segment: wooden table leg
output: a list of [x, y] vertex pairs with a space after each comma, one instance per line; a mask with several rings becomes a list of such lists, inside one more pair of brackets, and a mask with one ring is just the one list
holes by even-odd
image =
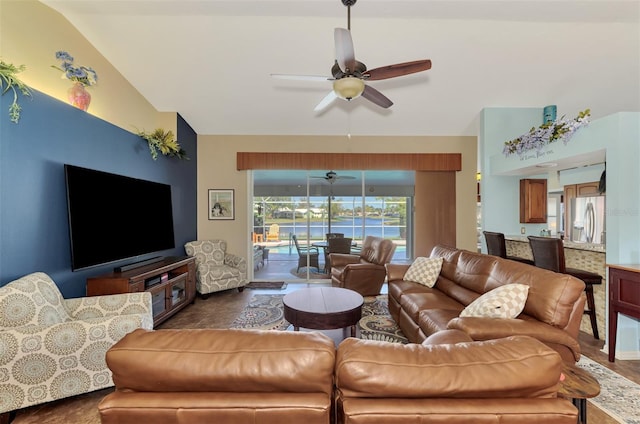
[[578, 410], [578, 424], [587, 424], [587, 403], [586, 399], [577, 399], [575, 398], [571, 401]]
[[5, 412], [1, 414], [0, 415], [0, 424], [8, 424], [12, 422], [15, 418], [17, 414], [17, 411], [13, 411]]

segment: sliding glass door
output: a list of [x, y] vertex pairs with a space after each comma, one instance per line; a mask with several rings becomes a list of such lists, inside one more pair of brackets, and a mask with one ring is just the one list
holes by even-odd
[[266, 254], [263, 267], [254, 265], [254, 278], [262, 280], [326, 280], [330, 278], [325, 259], [327, 233], [340, 233], [345, 237], [352, 238], [356, 250], [368, 234], [391, 239], [398, 245], [396, 255], [401, 260], [411, 258], [411, 250], [406, 248], [411, 237], [410, 214], [413, 191], [413, 175], [385, 175], [385, 171], [378, 171], [368, 180], [368, 174], [374, 171], [341, 171], [337, 172], [317, 171], [254, 171], [253, 226], [254, 249], [262, 249]]

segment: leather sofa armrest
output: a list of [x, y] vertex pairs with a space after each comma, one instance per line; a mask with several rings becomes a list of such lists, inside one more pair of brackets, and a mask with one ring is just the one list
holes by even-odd
[[451, 320], [447, 325], [447, 329], [455, 329], [463, 331], [469, 335], [473, 340], [489, 340], [501, 338], [514, 335], [520, 335], [529, 336], [546, 343], [560, 344], [566, 346], [573, 354], [577, 362], [580, 357], [580, 346], [577, 340], [573, 338], [566, 332], [562, 330], [541, 322], [532, 320], [514, 319], [486, 318], [480, 317], [459, 317]]
[[426, 338], [422, 343], [422, 345], [452, 344], [471, 342], [475, 341], [468, 335], [468, 334], [460, 330], [451, 329], [447, 329], [435, 333]]
[[349, 264], [356, 264], [360, 262], [360, 257], [357, 255], [346, 254], [336, 253], [331, 253], [331, 266], [333, 267], [340, 268], [345, 266]]
[[388, 281], [392, 281], [403, 280], [405, 274], [411, 265], [409, 264], [399, 264], [387, 263], [385, 265], [388, 278]]
[[339, 345], [336, 361], [336, 386], [344, 397], [367, 398], [497, 398], [552, 397], [556, 395], [562, 364], [561, 355], [533, 338], [524, 336], [515, 336], [497, 340], [451, 344], [427, 345], [409, 344], [405, 345], [371, 340], [347, 339]]
[[384, 281], [386, 274], [385, 266], [368, 263], [356, 263], [354, 264], [347, 264], [342, 270], [340, 277], [343, 281], [347, 281], [355, 279], [364, 279], [368, 280], [372, 278], [382, 281]]

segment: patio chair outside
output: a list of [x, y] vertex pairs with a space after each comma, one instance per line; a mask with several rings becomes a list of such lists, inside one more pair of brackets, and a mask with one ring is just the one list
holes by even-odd
[[266, 241], [279, 241], [279, 225], [277, 224], [272, 224], [269, 228]]

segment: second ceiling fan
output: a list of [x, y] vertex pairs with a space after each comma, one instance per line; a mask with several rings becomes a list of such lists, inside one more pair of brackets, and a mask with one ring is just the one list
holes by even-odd
[[364, 82], [393, 78], [431, 69], [431, 60], [425, 59], [385, 66], [367, 70], [366, 65], [355, 59], [353, 43], [350, 31], [350, 8], [358, 0], [340, 0], [348, 9], [348, 28], [335, 28], [334, 33], [335, 52], [336, 58], [331, 70], [332, 77], [304, 75], [270, 74], [273, 78], [319, 81], [333, 81], [333, 90], [327, 94], [315, 108], [314, 111], [321, 111], [331, 104], [335, 99], [339, 98], [349, 101], [361, 96], [379, 106], [383, 108], [389, 108], [394, 103], [379, 91]]
[[333, 171], [329, 171], [323, 176], [312, 176], [309, 178], [318, 179], [323, 179], [332, 184], [337, 180], [342, 179], [355, 179], [355, 177], [346, 175], [339, 175], [335, 172]]

